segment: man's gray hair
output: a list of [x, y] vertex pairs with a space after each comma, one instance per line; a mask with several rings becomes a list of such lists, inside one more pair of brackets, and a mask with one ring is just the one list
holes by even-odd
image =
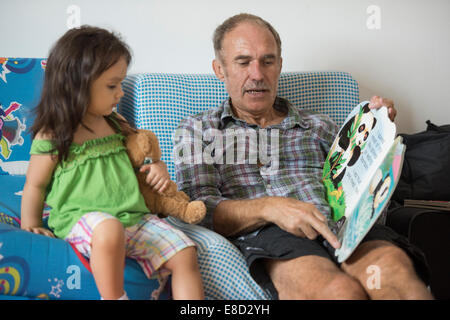
[[268, 29], [273, 35], [277, 45], [278, 51], [279, 56], [281, 56], [281, 40], [279, 35], [277, 31], [273, 28], [271, 24], [265, 20], [255, 15], [244, 13], [239, 14], [229, 18], [216, 28], [213, 35], [213, 43], [214, 47], [215, 55], [220, 61], [223, 61], [221, 53], [222, 48], [223, 40], [226, 34], [231, 31], [235, 28], [240, 24], [244, 22], [250, 22], [255, 23], [259, 25]]

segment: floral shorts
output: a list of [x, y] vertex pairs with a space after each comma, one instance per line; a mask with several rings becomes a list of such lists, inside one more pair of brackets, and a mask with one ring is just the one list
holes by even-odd
[[[135, 225], [125, 229], [125, 240], [126, 256], [136, 260], [142, 268], [149, 279], [155, 271], [156, 271], [167, 261], [178, 252], [186, 247], [195, 246], [194, 242], [190, 239], [181, 231], [176, 229], [154, 215], [148, 213]], [[91, 240], [93, 231], [98, 224], [108, 219], [118, 219], [108, 213], [98, 212], [91, 212], [82, 216], [78, 222], [73, 227], [65, 239], [67, 241], [76, 247], [80, 253], [89, 258], [91, 254]], [[158, 271], [162, 277], [169, 274], [168, 270], [162, 269]]]

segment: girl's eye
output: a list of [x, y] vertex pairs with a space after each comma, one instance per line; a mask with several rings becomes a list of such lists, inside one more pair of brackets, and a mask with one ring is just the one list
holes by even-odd
[[108, 88], [113, 90], [114, 89], [117, 87], [114, 85], [109, 85]]

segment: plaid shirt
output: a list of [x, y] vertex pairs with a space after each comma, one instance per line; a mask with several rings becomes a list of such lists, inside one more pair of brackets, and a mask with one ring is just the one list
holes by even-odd
[[284, 111], [288, 114], [280, 124], [270, 126], [263, 129], [256, 125], [250, 125], [234, 116], [228, 99], [217, 108], [213, 108], [199, 114], [188, 117], [181, 122], [175, 134], [175, 164], [177, 176], [177, 183], [180, 189], [188, 194], [192, 200], [203, 200], [208, 210], [207, 216], [201, 223], [212, 230], [212, 214], [217, 205], [224, 200], [250, 199], [271, 196], [291, 197], [306, 202], [313, 203], [325, 216], [330, 217], [330, 209], [326, 201], [325, 188], [322, 182], [322, 168], [329, 150], [338, 131], [336, 124], [327, 116], [294, 107], [286, 100], [278, 97], [273, 105], [275, 109]]

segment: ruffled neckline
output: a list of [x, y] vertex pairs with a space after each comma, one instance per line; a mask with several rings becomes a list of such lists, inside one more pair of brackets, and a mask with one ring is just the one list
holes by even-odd
[[125, 141], [125, 137], [120, 133], [117, 133], [98, 138], [87, 140], [80, 144], [73, 142], [72, 143], [70, 147], [71, 151], [78, 153], [83, 151], [88, 148], [95, 146], [101, 145], [106, 143], [117, 139], [118, 137], [121, 141]]
[[127, 151], [123, 141], [125, 138], [121, 133], [117, 133], [108, 136], [87, 140], [81, 144], [71, 143], [68, 158], [60, 162], [55, 171], [55, 176], [57, 177], [64, 172], [67, 172], [84, 164], [88, 161], [97, 159], [110, 157], [111, 155]]

